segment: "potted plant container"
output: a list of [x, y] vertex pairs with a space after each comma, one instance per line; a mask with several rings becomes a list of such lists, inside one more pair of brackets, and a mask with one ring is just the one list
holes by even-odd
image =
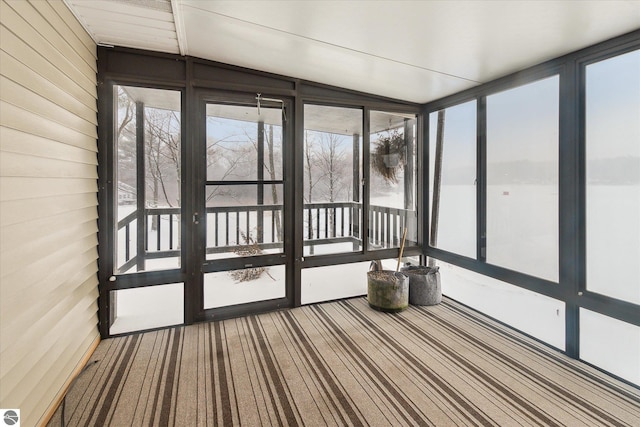
[[409, 265], [402, 268], [401, 272], [407, 275], [409, 279], [409, 303], [413, 305], [435, 305], [440, 303], [442, 299], [441, 282], [440, 280], [439, 267], [413, 266]]
[[399, 312], [404, 310], [408, 307], [409, 301], [409, 277], [402, 273], [388, 270], [377, 270], [367, 272], [368, 286], [368, 302], [371, 307], [376, 310], [386, 312]]

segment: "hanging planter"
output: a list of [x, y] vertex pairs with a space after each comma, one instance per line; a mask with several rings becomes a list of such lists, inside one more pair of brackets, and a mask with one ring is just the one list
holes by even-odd
[[406, 160], [406, 145], [404, 135], [400, 134], [397, 130], [393, 130], [388, 135], [382, 136], [375, 142], [371, 153], [372, 159], [372, 166], [373, 172], [383, 177], [384, 180], [393, 183], [398, 183], [397, 173], [404, 167]]

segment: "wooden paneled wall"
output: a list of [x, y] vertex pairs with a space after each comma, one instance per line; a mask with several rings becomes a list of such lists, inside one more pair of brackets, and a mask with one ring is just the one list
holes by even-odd
[[96, 45], [61, 0], [0, 0], [0, 408], [20, 408], [23, 426], [37, 425], [44, 421], [73, 376], [80, 368], [99, 340], [97, 325], [97, 160]]

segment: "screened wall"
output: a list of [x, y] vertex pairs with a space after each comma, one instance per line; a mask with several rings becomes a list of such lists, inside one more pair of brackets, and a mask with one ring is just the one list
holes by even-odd
[[640, 48], [637, 38], [630, 37], [624, 46], [612, 42], [564, 57], [509, 77], [428, 105], [429, 165], [429, 252], [433, 264], [440, 266], [444, 293], [575, 357], [606, 370], [634, 384], [640, 384], [640, 228]]
[[[639, 36], [636, 32], [422, 106], [196, 59], [117, 49], [99, 49], [101, 91], [101, 235], [101, 331], [105, 337], [120, 331], [109, 329], [121, 314], [135, 312], [136, 302], [124, 301], [130, 294], [142, 301], [157, 288], [159, 297], [171, 302], [172, 323], [192, 323], [366, 294], [366, 269], [371, 260], [386, 260], [392, 269], [406, 229], [405, 262], [427, 262], [440, 267], [444, 293], [555, 348], [638, 385], [640, 381], [640, 272], [637, 261], [640, 257], [640, 124]], [[174, 97], [166, 133], [178, 139], [172, 164], [170, 147], [139, 142], [156, 140], [149, 121], [168, 94]], [[166, 187], [150, 171], [154, 153], [162, 155]], [[142, 113], [121, 126], [128, 114], [124, 94]], [[165, 94], [148, 100], [144, 111], [142, 94]], [[157, 268], [159, 260], [173, 263]]]

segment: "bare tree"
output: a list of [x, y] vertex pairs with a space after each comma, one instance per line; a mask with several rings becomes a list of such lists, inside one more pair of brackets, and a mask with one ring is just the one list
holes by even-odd
[[[322, 183], [324, 200], [330, 203], [336, 202], [342, 198], [343, 193], [347, 193], [344, 197], [349, 197], [350, 180], [349, 170], [350, 164], [347, 160], [347, 152], [343, 144], [343, 140], [341, 136], [333, 133], [321, 133], [319, 148], [316, 153], [317, 164], [320, 169], [320, 176], [317, 177], [317, 181]], [[335, 237], [333, 231], [336, 219], [334, 209], [330, 209], [326, 226], [330, 237]]]
[[[211, 169], [220, 175], [215, 176], [215, 181], [222, 181], [236, 177], [249, 174], [253, 169], [251, 160], [252, 156], [250, 147], [246, 147], [246, 143], [247, 139], [253, 141], [244, 128], [241, 134], [229, 134], [221, 138], [208, 137], [206, 147], [206, 161], [207, 175]], [[230, 186], [208, 186], [208, 192], [206, 196], [206, 202], [210, 201], [216, 197], [223, 196], [234, 197], [234, 193]], [[211, 117], [207, 117], [208, 124], [214, 124]]]
[[[147, 168], [147, 172], [152, 180], [152, 203], [155, 208], [159, 203], [159, 193], [161, 189], [164, 202], [170, 207], [180, 204], [180, 183], [181, 175], [180, 152], [180, 122], [175, 111], [145, 108], [145, 128], [146, 132], [145, 145], [145, 152]], [[172, 190], [168, 189], [168, 180], [172, 180], [176, 185]]]
[[118, 192], [124, 192], [128, 194], [128, 200], [135, 199], [136, 193], [135, 187], [136, 183], [136, 151], [135, 126], [135, 104], [129, 97], [122, 87], [118, 87], [117, 100], [117, 106], [118, 110], [115, 136], [118, 160], [117, 175], [116, 180], [118, 184]]
[[[307, 194], [303, 195], [305, 203], [313, 203], [313, 191], [315, 186], [313, 165], [315, 162], [313, 138], [309, 131], [305, 129], [304, 136], [304, 151], [305, 171], [307, 176], [306, 183]], [[311, 235], [308, 235], [308, 239], [313, 239], [313, 219], [312, 210], [308, 208], [308, 218], [307, 216], [308, 227], [311, 231]], [[313, 253], [314, 246], [309, 247], [312, 255]]]

